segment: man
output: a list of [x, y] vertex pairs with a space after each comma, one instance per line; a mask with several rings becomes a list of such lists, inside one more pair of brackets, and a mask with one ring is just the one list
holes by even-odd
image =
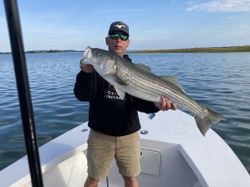
[[[161, 103], [154, 103], [142, 100], [126, 93], [124, 100], [118, 96], [114, 87], [97, 74], [92, 65], [82, 64], [81, 69], [77, 76], [74, 91], [75, 96], [82, 101], [90, 101], [89, 116], [89, 122], [90, 132], [88, 142], [87, 158], [88, 162], [88, 175], [84, 187], [97, 187], [100, 179], [105, 178], [108, 174], [108, 169], [114, 157], [120, 173], [123, 176], [125, 187], [139, 187], [136, 177], [140, 172], [140, 143], [138, 130], [140, 129], [140, 124], [137, 111], [148, 113], [156, 112], [160, 110], [176, 109], [176, 105], [170, 102], [166, 97], [162, 97]], [[130, 42], [129, 37], [129, 30], [128, 25], [120, 21], [118, 21], [111, 24], [106, 39], [108, 50], [114, 52], [129, 61], [128, 63], [132, 63], [131, 60], [125, 52], [128, 47]]]

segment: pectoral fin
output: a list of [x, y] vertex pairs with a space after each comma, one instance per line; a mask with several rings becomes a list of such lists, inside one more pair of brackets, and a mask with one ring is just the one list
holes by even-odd
[[120, 89], [116, 87], [115, 88], [115, 89], [118, 95], [121, 99], [124, 99], [125, 97], [125, 92]]

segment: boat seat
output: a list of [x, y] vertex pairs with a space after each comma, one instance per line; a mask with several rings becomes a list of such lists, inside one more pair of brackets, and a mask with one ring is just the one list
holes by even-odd
[[[85, 154], [82, 152], [80, 152], [65, 160], [63, 160], [57, 164], [53, 167], [48, 169], [43, 167], [43, 171], [46, 170], [43, 173], [43, 182], [45, 187], [70, 187], [83, 186], [85, 181], [87, 177], [87, 160]], [[23, 182], [20, 186], [20, 181], [13, 185], [11, 186], [14, 187], [32, 187], [31, 182], [29, 177], [27, 181], [28, 182]]]
[[[86, 157], [83, 152], [81, 152], [76, 155], [65, 160], [58, 165], [43, 174], [44, 180], [44, 186], [49, 187], [53, 187], [57, 186], [64, 187], [70, 187], [83, 186], [86, 178], [87, 176], [87, 161]], [[60, 180], [56, 179], [60, 178]]]

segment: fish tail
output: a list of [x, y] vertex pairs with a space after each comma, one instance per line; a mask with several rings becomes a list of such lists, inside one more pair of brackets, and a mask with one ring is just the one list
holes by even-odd
[[195, 115], [195, 120], [198, 127], [201, 133], [205, 136], [206, 133], [212, 124], [217, 122], [221, 120], [225, 120], [225, 118], [220, 114], [208, 108], [206, 108], [206, 114], [201, 117], [197, 115], [196, 117]]

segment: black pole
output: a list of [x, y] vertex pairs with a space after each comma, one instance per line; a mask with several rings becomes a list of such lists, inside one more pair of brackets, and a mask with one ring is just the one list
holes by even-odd
[[27, 72], [26, 63], [23, 44], [21, 29], [19, 17], [17, 4], [16, 0], [4, 0], [5, 8], [8, 26], [11, 45], [13, 59], [14, 63], [16, 78], [20, 107], [22, 119], [25, 141], [28, 158], [30, 173], [32, 185], [34, 187], [43, 187], [43, 184], [39, 156], [37, 143], [36, 139], [35, 126], [31, 98], [30, 93], [29, 82]]

